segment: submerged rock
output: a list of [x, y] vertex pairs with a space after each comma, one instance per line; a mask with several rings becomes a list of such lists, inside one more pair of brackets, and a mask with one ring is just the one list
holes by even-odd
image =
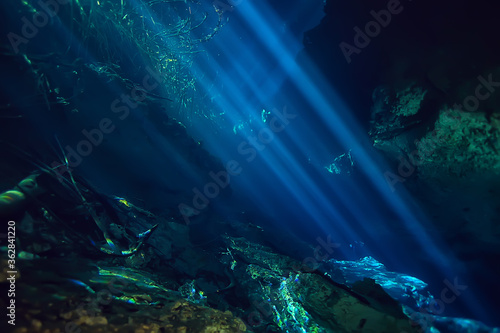
[[401, 331], [414, 332], [419, 330], [403, 312], [400, 305], [375, 283], [367, 284], [358, 288], [360, 292], [354, 291], [332, 280], [318, 272], [301, 269], [301, 263], [285, 256], [275, 253], [269, 248], [238, 238], [226, 237], [227, 245], [236, 261], [233, 272], [237, 285], [238, 294], [251, 300], [251, 310], [247, 311], [248, 323], [257, 331], [262, 331], [264, 327], [272, 323], [282, 331], [291, 332], [395, 332]]

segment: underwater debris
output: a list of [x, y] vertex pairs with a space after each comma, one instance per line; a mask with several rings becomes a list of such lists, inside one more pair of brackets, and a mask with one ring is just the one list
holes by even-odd
[[[67, 269], [47, 270], [47, 260], [20, 261], [19, 270], [24, 272], [29, 270], [42, 272], [42, 274], [29, 274], [17, 277], [16, 304], [17, 311], [15, 333], [28, 332], [77, 332], [87, 333], [102, 332], [167, 332], [171, 333], [184, 332], [247, 332], [244, 322], [228, 311], [224, 312], [187, 301], [176, 291], [169, 290], [154, 280], [156, 277], [147, 273], [121, 267], [99, 267], [98, 271], [90, 271], [83, 275], [81, 271], [75, 271], [76, 265], [61, 259], [50, 260], [50, 267], [62, 266]], [[36, 287], [43, 283], [44, 288]], [[0, 283], [5, 282], [1, 278]]]
[[152, 213], [131, 203], [131, 202], [124, 198], [116, 196], [111, 197], [122, 205], [120, 206], [122, 207], [128, 211], [135, 211], [144, 215], [149, 218], [155, 218], [156, 216]]
[[[127, 256], [128, 257], [133, 255], [137, 253], [140, 248], [149, 238], [152, 234], [154, 230], [158, 227], [158, 223], [151, 228], [142, 233], [135, 236], [136, 240], [131, 240], [127, 237], [121, 237], [128, 240], [129, 240], [128, 246], [128, 250], [121, 250], [120, 249], [118, 253], [115, 246], [112, 248], [106, 247], [106, 244], [100, 248], [101, 251], [108, 254], [115, 255]], [[109, 226], [117, 226], [112, 224]], [[113, 245], [115, 244], [113, 241]]]
[[202, 290], [198, 290], [195, 286], [195, 280], [194, 280], [187, 282], [179, 288], [179, 293], [188, 301], [195, 304], [206, 305], [207, 303], [207, 298]]
[[330, 173], [339, 175], [340, 174], [351, 174], [353, 170], [354, 166], [354, 162], [352, 158], [351, 151], [350, 149], [347, 153], [344, 153], [336, 157], [335, 156], [334, 162], [324, 168]]
[[[62, 162], [51, 167], [38, 160], [33, 156], [13, 145], [7, 144], [22, 158], [38, 169], [21, 181], [13, 189], [0, 193], [0, 216], [7, 217], [14, 215], [21, 216], [29, 211], [35, 215], [41, 215], [43, 219], [60, 224], [75, 238], [90, 244], [102, 253], [118, 256], [130, 256], [136, 253], [157, 228], [158, 224], [154, 225], [145, 231], [136, 235], [128, 236], [124, 233], [120, 234], [115, 233], [116, 238], [110, 237], [111, 230], [122, 224], [117, 214], [117, 209], [110, 204], [105, 196], [97, 192], [81, 177], [75, 176], [69, 166], [68, 159], [58, 140], [57, 142], [62, 153]], [[133, 205], [129, 207], [150, 217], [154, 215]], [[90, 216], [94, 224], [94, 228], [86, 221]]]

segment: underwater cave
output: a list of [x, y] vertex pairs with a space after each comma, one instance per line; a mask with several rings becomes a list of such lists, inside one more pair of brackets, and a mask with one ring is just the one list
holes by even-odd
[[441, 333], [500, 332], [497, 283], [500, 276], [500, 54], [497, 6], [490, 1], [334, 0], [15, 0], [1, 2], [0, 94], [0, 280], [1, 332], [124, 332], [263, 332]]

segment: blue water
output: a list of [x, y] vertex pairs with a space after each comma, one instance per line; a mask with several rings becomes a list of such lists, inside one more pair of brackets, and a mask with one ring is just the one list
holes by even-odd
[[[494, 309], [488, 300], [488, 287], [476, 283], [477, 276], [459, 261], [402, 184], [392, 187], [385, 178], [385, 172], [394, 170], [373, 147], [367, 133], [369, 110], [359, 111], [371, 102], [356, 96], [360, 93], [351, 82], [339, 87], [333, 86], [331, 78], [324, 77], [320, 67], [311, 60], [303, 49], [303, 33], [319, 24], [323, 16], [323, 0], [296, 1], [292, 6], [289, 1], [256, 2], [240, 0], [224, 12], [224, 26], [213, 39], [203, 45], [203, 50], [190, 67], [191, 74], [198, 79], [198, 89], [206, 95], [199, 103], [210, 101], [209, 113], [200, 114], [195, 110], [176, 113], [176, 118], [187, 126], [186, 131], [206, 150], [235, 173], [230, 175], [231, 196], [215, 195], [210, 201], [210, 209], [199, 209], [200, 213], [190, 218], [194, 229], [206, 222], [209, 214], [218, 214], [228, 219], [245, 220], [272, 232], [267, 243], [300, 259], [312, 256], [312, 249], [328, 238], [338, 246], [325, 259], [353, 260], [372, 255], [390, 270], [417, 277], [429, 284], [429, 291], [438, 297], [447, 285], [443, 281], [457, 278], [470, 288], [445, 309], [442, 315], [468, 317], [495, 324]], [[158, 131], [158, 121], [134, 109], [124, 122], [114, 121], [119, 129], [78, 166], [78, 170], [103, 191], [138, 196], [157, 208], [164, 202], [178, 201], [171, 179], [177, 177], [185, 186], [196, 190], [182, 197], [181, 202], [191, 207], [198, 190], [208, 196], [206, 176], [183, 161], [183, 157]], [[75, 114], [69, 124], [65, 120], [31, 111], [34, 120], [44, 124], [40, 136], [48, 138], [57, 133], [62, 142], [73, 147], [82, 137], [77, 128], [92, 128], [101, 116], [97, 108], [94, 114]], [[353, 163], [341, 166], [339, 174], [327, 170], [341, 154], [350, 154]], [[171, 162], [184, 166], [178, 176], [165, 175], [171, 170]], [[85, 61], [93, 57], [89, 46]], [[63, 40], [70, 30], [60, 32]], [[330, 64], [342, 68], [346, 63]], [[208, 12], [213, 4], [204, 4]], [[113, 101], [105, 99], [106, 108]], [[72, 53], [79, 42], [74, 40]], [[215, 169], [214, 174], [225, 170]]]
[[[384, 172], [393, 170], [394, 166], [386, 165], [374, 150], [366, 132], [366, 114], [359, 115], [356, 110], [363, 102], [355, 103], [356, 97], [340, 95], [314, 63], [310, 63], [302, 50], [300, 34], [295, 33], [311, 27], [311, 23], [300, 19], [300, 12], [287, 11], [285, 5], [275, 7], [243, 1], [231, 12], [227, 28], [208, 49], [210, 57], [199, 65], [201, 71], [207, 67], [222, 74], [219, 87], [215, 92], [217, 104], [224, 112], [221, 133], [215, 137], [204, 121], [194, 122], [194, 135], [202, 140], [205, 147], [225, 161], [236, 160], [241, 168], [240, 174], [230, 179], [241, 210], [258, 210], [259, 222], [276, 230], [290, 230], [303, 240], [316, 245], [319, 238], [326, 239], [328, 235], [340, 246], [330, 255], [338, 259], [357, 259], [371, 254], [392, 269], [418, 277], [430, 284], [429, 290], [438, 297], [446, 286], [443, 281], [458, 278], [462, 281], [474, 281], [430, 225], [427, 218], [400, 184], [394, 192], [384, 177]], [[483, 299], [488, 293], [479, 286], [468, 283], [470, 290], [443, 311], [445, 315], [470, 316], [493, 323], [492, 311]], [[338, 156], [351, 150], [355, 165], [350, 175], [347, 169], [338, 175], [327, 172], [326, 167]], [[284, 112], [290, 114], [283, 131], [272, 132], [269, 120]], [[315, 14], [308, 17], [319, 20], [321, 16], [321, 5], [320, 1], [306, 5]], [[279, 239], [279, 245], [293, 252], [296, 241]], [[246, 125], [235, 135], [231, 129], [242, 123]], [[292, 28], [284, 30], [283, 25], [286, 21], [295, 22]], [[262, 121], [262, 111], [271, 112], [267, 122]], [[306, 258], [311, 253], [302, 253]], [[339, 62], [338, 67], [347, 65]]]

